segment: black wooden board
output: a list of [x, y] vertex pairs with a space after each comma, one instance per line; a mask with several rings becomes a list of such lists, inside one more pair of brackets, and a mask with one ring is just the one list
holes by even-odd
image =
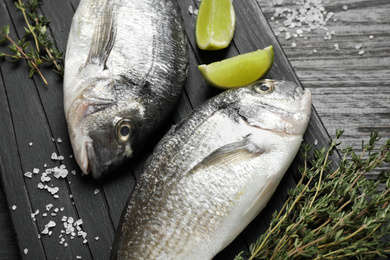
[[[98, 181], [94, 180], [89, 176], [83, 176], [73, 158], [63, 110], [62, 78], [46, 69], [42, 70], [49, 84], [47, 87], [38, 76], [28, 79], [27, 65], [23, 60], [12, 64], [5, 62], [0, 62], [0, 173], [19, 247], [20, 257], [26, 259], [108, 259], [121, 212], [130, 193], [140, 173], [144, 162], [161, 136], [156, 136], [147, 151], [128, 162], [109, 177]], [[275, 63], [266, 77], [281, 80], [288, 80], [300, 83], [255, 0], [233, 1], [237, 18], [234, 40], [227, 49], [215, 52], [200, 51], [196, 46], [194, 32], [196, 16], [187, 11], [189, 7], [198, 8], [199, 0], [179, 0], [189, 42], [190, 63], [184, 92], [172, 118], [161, 131], [161, 135], [166, 131], [171, 123], [175, 123], [209, 98], [220, 92], [206, 84], [196, 65], [219, 60], [274, 45]], [[255, 241], [266, 228], [271, 214], [282, 205], [286, 197], [287, 188], [294, 185], [297, 174], [297, 158], [266, 208], [235, 241], [214, 259], [231, 259], [242, 250], [246, 251], [249, 244]], [[45, 1], [40, 11], [51, 20], [49, 31], [59, 50], [65, 51], [71, 20], [78, 4], [79, 0]], [[11, 38], [18, 38], [24, 34], [24, 22], [21, 13], [17, 12], [12, 0], [5, 0], [0, 6], [0, 25], [11, 24]], [[314, 108], [313, 107], [311, 120], [304, 140], [311, 143], [318, 142], [318, 146], [326, 145], [329, 137]], [[47, 190], [38, 188], [44, 170], [52, 167], [64, 165], [70, 174], [64, 179], [51, 177], [50, 181], [42, 182], [50, 188], [58, 187], [58, 199]], [[68, 223], [69, 217], [84, 222], [77, 227], [87, 234], [86, 240], [76, 232], [68, 234], [64, 222]], [[46, 226], [52, 220], [57, 226], [49, 228], [52, 234], [42, 234]], [[50, 159], [53, 153], [64, 156], [64, 161]], [[28, 171], [33, 172], [35, 168], [40, 171], [29, 178], [23, 175]], [[335, 152], [333, 159], [336, 163], [340, 159]], [[38, 213], [33, 219], [31, 213]], [[74, 176], [70, 171], [77, 171]]]

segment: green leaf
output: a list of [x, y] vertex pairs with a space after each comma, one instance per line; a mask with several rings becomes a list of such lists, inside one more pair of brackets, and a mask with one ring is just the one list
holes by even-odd
[[14, 2], [17, 9], [21, 11], [25, 9], [23, 2], [22, 4], [18, 4], [20, 3], [16, 1]]
[[4, 26], [3, 26], [1, 31], [3, 31], [1, 32], [8, 36], [10, 32], [10, 26], [8, 25]]
[[31, 67], [33, 68], [30, 68], [29, 73], [29, 78], [31, 78], [36, 72], [36, 71], [35, 67]]
[[6, 43], [7, 41], [8, 40], [4, 37], [0, 39], [0, 45], [2, 45]]

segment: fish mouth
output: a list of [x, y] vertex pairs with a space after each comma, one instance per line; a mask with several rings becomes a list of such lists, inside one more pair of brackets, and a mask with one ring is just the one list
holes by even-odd
[[125, 158], [120, 156], [115, 152], [110, 151], [110, 150], [103, 147], [100, 149], [96, 149], [93, 143], [89, 143], [86, 145], [87, 157], [87, 161], [86, 163], [88, 171], [91, 172], [93, 179], [100, 179], [107, 175], [117, 168], [124, 162]]
[[87, 175], [91, 173], [94, 179], [100, 179], [108, 174], [115, 165], [112, 165], [112, 162], [108, 161], [107, 163], [101, 163], [105, 161], [100, 158], [99, 154], [95, 152], [93, 142], [86, 141], [79, 145], [76, 151], [77, 156], [75, 156], [77, 162], [79, 166], [83, 173]]
[[93, 141], [89, 135], [89, 131], [85, 123], [83, 122], [88, 116], [115, 105], [115, 101], [110, 99], [91, 98], [87, 98], [82, 95], [72, 103], [67, 116], [68, 118], [68, 127], [75, 158], [81, 170], [85, 174], [89, 174], [91, 171], [94, 178], [103, 176], [96, 170], [100, 167], [97, 167], [98, 163], [96, 163], [94, 157], [95, 153], [93, 147]]

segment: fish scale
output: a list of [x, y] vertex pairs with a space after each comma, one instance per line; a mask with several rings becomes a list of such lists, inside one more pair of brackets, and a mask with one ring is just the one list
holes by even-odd
[[66, 52], [64, 83], [64, 108], [75, 158], [84, 173], [92, 172], [93, 178], [100, 178], [108, 174], [124, 162], [143, 149], [165, 122], [177, 103], [183, 88], [188, 65], [187, 40], [179, 6], [175, 0], [81, 0], [73, 19]]
[[131, 194], [121, 219], [112, 252], [112, 259], [210, 259], [231, 242], [261, 210], [265, 206], [298, 150], [310, 117], [311, 105], [311, 94], [290, 82], [265, 80], [237, 89], [224, 92], [203, 104], [175, 126], [163, 137], [146, 163], [140, 179]]

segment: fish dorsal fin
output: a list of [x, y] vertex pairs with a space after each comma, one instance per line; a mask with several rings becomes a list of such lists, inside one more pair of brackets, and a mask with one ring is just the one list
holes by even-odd
[[212, 165], [220, 165], [221, 167], [227, 164], [234, 164], [249, 160], [261, 155], [265, 152], [265, 148], [255, 147], [253, 143], [251, 143], [250, 136], [246, 136], [245, 139], [235, 142], [227, 144], [213, 151], [194, 167], [192, 168], [190, 172], [194, 172], [202, 168], [208, 167]]
[[113, 9], [113, 5], [108, 3], [107, 6], [107, 11], [103, 13], [96, 27], [95, 26], [90, 49], [86, 64], [96, 64], [103, 67], [103, 69], [107, 69], [106, 62], [109, 56], [115, 42], [116, 32], [114, 14]]

